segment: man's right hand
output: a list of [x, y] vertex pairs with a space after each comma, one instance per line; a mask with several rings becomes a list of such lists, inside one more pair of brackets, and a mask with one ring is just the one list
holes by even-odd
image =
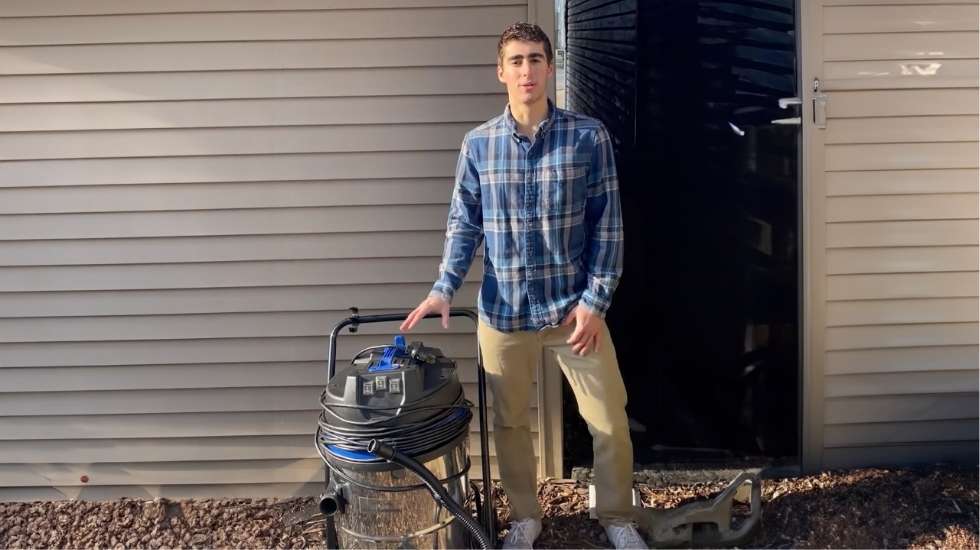
[[450, 305], [446, 300], [438, 296], [430, 295], [424, 300], [413, 310], [399, 327], [401, 332], [408, 332], [421, 320], [427, 315], [431, 313], [440, 313], [442, 318], [442, 324], [443, 328], [448, 329], [448, 325]]

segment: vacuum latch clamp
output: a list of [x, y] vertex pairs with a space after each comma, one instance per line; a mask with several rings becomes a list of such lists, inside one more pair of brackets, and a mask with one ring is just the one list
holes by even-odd
[[359, 309], [356, 307], [350, 307], [349, 309], [351, 322], [348, 329], [350, 333], [357, 333], [360, 321], [359, 316]]

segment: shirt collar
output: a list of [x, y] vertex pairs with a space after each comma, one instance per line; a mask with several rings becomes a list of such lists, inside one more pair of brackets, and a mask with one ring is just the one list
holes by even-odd
[[[546, 132], [553, 124], [557, 116], [557, 110], [550, 98], [547, 98], [548, 108], [548, 115], [537, 126], [535, 132], [535, 136]], [[516, 121], [512, 115], [509, 103], [506, 106], [503, 114], [505, 127], [509, 130], [514, 137], [519, 137], [518, 127]]]

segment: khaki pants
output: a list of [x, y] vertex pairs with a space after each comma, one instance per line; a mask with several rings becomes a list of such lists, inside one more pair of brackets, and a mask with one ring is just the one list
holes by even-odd
[[592, 352], [583, 357], [575, 354], [566, 342], [574, 327], [547, 328], [541, 331], [500, 332], [480, 321], [478, 335], [488, 382], [493, 393], [494, 435], [501, 479], [511, 504], [511, 519], [541, 518], [541, 514], [536, 495], [537, 469], [532, 444], [529, 420], [530, 395], [534, 373], [545, 352], [554, 353], [558, 363], [575, 394], [580, 414], [587, 424], [593, 438], [594, 468], [598, 516], [604, 525], [614, 521], [629, 521], [633, 520], [632, 493], [633, 454], [625, 408], [627, 396], [608, 329], [603, 322], [599, 352]]

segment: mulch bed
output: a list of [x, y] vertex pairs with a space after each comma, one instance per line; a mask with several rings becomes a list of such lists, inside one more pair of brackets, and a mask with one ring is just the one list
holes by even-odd
[[[759, 548], [978, 548], [978, 470], [940, 467], [928, 470], [874, 469], [829, 472], [797, 478], [766, 480], [763, 484], [763, 514], [761, 528], [745, 546]], [[135, 500], [127, 499], [105, 502], [65, 501], [21, 503], [0, 503], [0, 548], [323, 548], [320, 530], [295, 521], [312, 502], [310, 497], [284, 500], [264, 499]], [[597, 522], [587, 519], [587, 486], [577, 482], [551, 481], [541, 484], [539, 495], [545, 511], [544, 530], [536, 545], [540, 548], [608, 548], [608, 542]], [[656, 488], [641, 484], [640, 491], [645, 507], [667, 508], [716, 495], [724, 488], [723, 482]], [[503, 521], [508, 515], [505, 496], [498, 512]]]

